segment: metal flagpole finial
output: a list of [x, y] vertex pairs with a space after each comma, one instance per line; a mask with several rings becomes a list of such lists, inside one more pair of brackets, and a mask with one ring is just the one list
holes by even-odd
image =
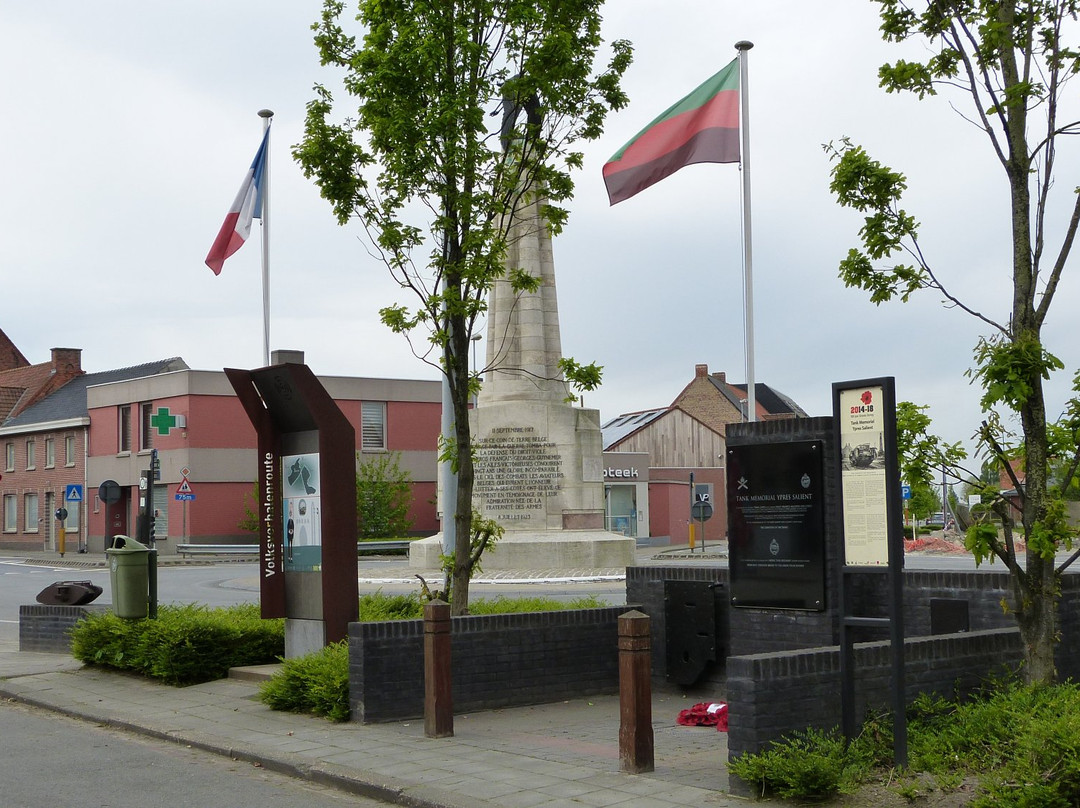
[[742, 40], [735, 44], [736, 49], [740, 51], [745, 51], [753, 48], [754, 44], [750, 41]]
[[269, 109], [260, 109], [257, 114], [263, 118], [271, 118], [274, 116], [274, 112]]

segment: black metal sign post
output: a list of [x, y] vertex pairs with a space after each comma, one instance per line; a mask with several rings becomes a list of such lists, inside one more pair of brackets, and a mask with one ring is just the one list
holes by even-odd
[[[854, 643], [851, 628], [889, 629], [892, 655], [892, 686], [894, 722], [894, 763], [899, 767], [907, 765], [907, 736], [905, 682], [903, 606], [903, 577], [904, 557], [899, 466], [896, 437], [896, 403], [893, 377], [833, 383], [834, 426], [840, 460], [836, 470], [842, 502], [843, 536], [838, 579], [840, 603], [840, 660], [842, 727], [848, 741], [856, 736]], [[853, 567], [887, 569], [889, 589], [889, 616], [884, 618], [849, 615], [850, 606], [845, 595], [847, 572]]]

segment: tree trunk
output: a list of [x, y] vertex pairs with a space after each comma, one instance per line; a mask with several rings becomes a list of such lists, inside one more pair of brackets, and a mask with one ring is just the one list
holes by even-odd
[[[1025, 652], [1025, 662], [1022, 674], [1024, 681], [1029, 684], [1053, 684], [1056, 680], [1056, 669], [1054, 658], [1058, 630], [1057, 621], [1058, 594], [1054, 560], [1045, 560], [1029, 549], [1027, 553], [1027, 586], [1022, 594], [1017, 619]], [[1020, 586], [1014, 589], [1020, 593]]]
[[447, 367], [451, 376], [450, 391], [454, 417], [457, 463], [457, 497], [454, 516], [456, 531], [451, 587], [451, 611], [454, 616], [468, 614], [469, 585], [472, 574], [471, 550], [472, 542], [472, 505], [474, 482], [474, 472], [469, 417], [469, 373], [468, 340], [470, 336], [465, 317], [452, 317], [452, 334]]

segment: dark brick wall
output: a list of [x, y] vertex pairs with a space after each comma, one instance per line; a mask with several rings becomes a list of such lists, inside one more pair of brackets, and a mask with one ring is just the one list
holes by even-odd
[[[454, 711], [458, 712], [533, 704], [618, 691], [617, 617], [636, 607], [623, 607], [507, 615], [453, 617], [451, 638]], [[423, 715], [423, 620], [349, 624], [350, 701], [353, 720], [368, 723], [418, 718]]]
[[108, 607], [101, 605], [73, 606], [43, 605], [20, 605], [19, 636], [19, 650], [25, 652], [70, 653], [71, 643], [69, 632], [74, 625], [90, 613], [106, 611]]
[[[729, 657], [727, 661], [727, 699], [729, 703], [729, 760], [745, 752], [759, 752], [772, 740], [809, 726], [828, 730], [840, 724], [840, 658], [838, 646], [780, 653]], [[988, 674], [1006, 665], [1015, 669], [1023, 657], [1018, 629], [1011, 628], [909, 639], [905, 642], [906, 696], [909, 701], [920, 693], [937, 693], [947, 697], [969, 693]], [[856, 644], [856, 715], [862, 716], [868, 708], [886, 708], [891, 704], [889, 642]]]

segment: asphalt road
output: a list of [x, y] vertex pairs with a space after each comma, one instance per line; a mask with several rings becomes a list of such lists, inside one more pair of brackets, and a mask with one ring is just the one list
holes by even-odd
[[62, 805], [83, 808], [191, 808], [195, 806], [228, 806], [232, 808], [344, 808], [348, 806], [371, 808], [385, 804], [267, 771], [251, 764], [199, 751], [189, 747], [136, 736], [8, 702], [0, 704], [0, 782], [4, 783], [0, 803], [7, 808], [55, 808]]
[[[254, 562], [231, 562], [197, 566], [163, 566], [158, 569], [158, 603], [201, 603], [214, 607], [244, 602], [259, 602], [258, 568]], [[52, 583], [68, 580], [89, 580], [105, 589], [100, 602], [112, 601], [108, 569], [78, 569], [24, 564], [21, 559], [1, 558], [0, 563], [0, 649], [16, 650], [18, 641], [18, 616], [20, 604], [33, 604], [38, 593]], [[472, 596], [490, 598], [502, 595], [509, 597], [541, 595], [563, 600], [592, 595], [611, 605], [625, 604], [625, 587], [622, 581], [580, 583], [472, 584]], [[402, 560], [365, 559], [360, 561], [361, 578], [376, 579], [390, 576], [392, 570], [400, 577]], [[396, 594], [418, 591], [419, 582], [405, 583], [365, 583], [360, 586], [361, 593], [380, 591]]]

